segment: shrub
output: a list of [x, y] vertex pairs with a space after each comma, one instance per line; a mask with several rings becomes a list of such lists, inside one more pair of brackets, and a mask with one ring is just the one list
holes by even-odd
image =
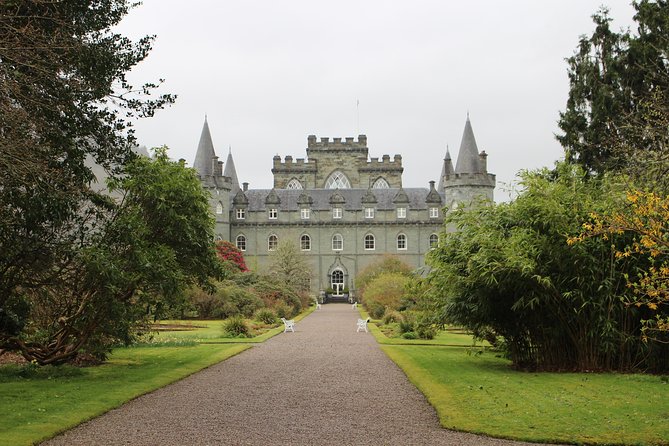
[[276, 314], [277, 317], [282, 318], [290, 318], [292, 315], [292, 307], [290, 307], [283, 303], [279, 303], [275, 308]]
[[407, 339], [413, 340], [418, 338], [417, 334], [415, 332], [411, 331], [410, 331], [402, 334], [402, 338]]
[[367, 310], [372, 318], [375, 319], [379, 319], [383, 318], [386, 310], [386, 308], [382, 305], [378, 303], [374, 302], [373, 302], [369, 304], [366, 304]]
[[406, 276], [411, 276], [413, 268], [400, 260], [399, 257], [391, 255], [384, 255], [382, 259], [372, 263], [367, 266], [356, 276], [355, 283], [359, 295], [364, 299], [367, 286], [382, 273], [395, 273]]
[[368, 310], [377, 305], [396, 311], [400, 308], [401, 300], [405, 293], [406, 286], [410, 280], [409, 277], [398, 273], [384, 273], [380, 274], [367, 285], [364, 294], [363, 303]]
[[231, 337], [251, 337], [250, 330], [247, 324], [243, 317], [239, 316], [233, 316], [225, 321], [223, 325], [224, 334]]
[[409, 332], [413, 332], [415, 323], [414, 322], [411, 318], [406, 318], [399, 322], [399, 325], [400, 333], [404, 334]]
[[274, 312], [270, 309], [266, 308], [262, 308], [256, 312], [255, 317], [256, 320], [269, 325], [276, 323], [277, 317]]
[[423, 324], [418, 324], [416, 328], [416, 332], [417, 336], [421, 339], [425, 339], [429, 340], [435, 337], [437, 331], [435, 327], [431, 325]]
[[390, 311], [386, 311], [383, 317], [383, 324], [396, 323], [400, 322], [404, 320], [404, 318], [400, 312], [392, 310], [388, 310]]

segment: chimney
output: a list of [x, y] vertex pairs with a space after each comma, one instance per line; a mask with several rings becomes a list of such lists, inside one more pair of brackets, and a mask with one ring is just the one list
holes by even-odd
[[244, 182], [242, 183], [243, 187], [243, 191], [245, 192], [248, 191], [249, 182], [248, 184], [248, 182]]

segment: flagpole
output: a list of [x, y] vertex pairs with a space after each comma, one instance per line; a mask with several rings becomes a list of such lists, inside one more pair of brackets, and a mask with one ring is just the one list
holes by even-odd
[[359, 125], [359, 116], [360, 118], [359, 109], [359, 99], [357, 99], [356, 102], [356, 131], [358, 136], [360, 134]]

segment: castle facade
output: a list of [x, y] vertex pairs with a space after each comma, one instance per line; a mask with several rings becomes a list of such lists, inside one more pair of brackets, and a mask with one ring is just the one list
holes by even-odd
[[272, 165], [273, 189], [250, 189], [247, 183], [240, 185], [231, 151], [224, 164], [216, 155], [208, 124], [205, 119], [193, 166], [198, 171], [203, 187], [210, 192], [212, 211], [216, 218], [215, 232], [218, 239], [229, 240], [243, 252], [248, 265], [262, 269], [268, 266], [271, 254], [284, 239], [293, 242], [305, 256], [312, 269], [311, 290], [334, 299], [345, 297], [355, 299], [354, 279], [358, 272], [385, 254], [397, 255], [406, 263], [418, 269], [425, 265], [425, 255], [438, 241], [445, 211], [480, 197], [492, 200], [496, 176], [487, 172], [487, 154], [478, 150], [469, 118], [467, 118], [455, 168], [447, 149], [438, 183], [426, 180], [426, 187], [404, 187], [402, 180], [402, 157], [385, 155], [380, 158], [370, 157], [366, 135], [343, 138], [319, 138], [311, 134], [307, 139], [306, 158], [299, 158], [274, 156]]

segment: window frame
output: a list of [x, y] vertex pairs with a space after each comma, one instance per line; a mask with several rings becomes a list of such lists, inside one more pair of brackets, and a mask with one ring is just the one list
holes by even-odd
[[438, 218], [439, 216], [439, 208], [437, 207], [430, 207], [429, 210], [429, 218]]
[[405, 207], [400, 207], [396, 208], [396, 215], [398, 219], [406, 219], [407, 213], [407, 208]]
[[332, 210], [332, 218], [335, 219], [339, 219], [343, 218], [343, 208], [341, 207], [333, 207]]
[[275, 234], [270, 234], [267, 239], [267, 248], [268, 252], [271, 252], [276, 250], [278, 246], [278, 236]]
[[407, 250], [408, 246], [408, 242], [406, 234], [402, 233], [401, 233], [397, 235], [396, 240], [396, 246], [397, 250], [403, 251]]
[[434, 249], [438, 247], [439, 239], [439, 235], [435, 233], [431, 233], [428, 239], [428, 245], [429, 249]]
[[311, 209], [309, 208], [301, 208], [300, 211], [300, 217], [302, 220], [306, 220], [310, 219], [310, 213]]
[[235, 241], [235, 245], [240, 251], [244, 252], [246, 251], [247, 243], [246, 235], [240, 234], [236, 237]]
[[[333, 251], [343, 251], [344, 244], [344, 240], [343, 235], [342, 235], [338, 233], [332, 236], [331, 241], [331, 247]], [[336, 238], [339, 244], [339, 248], [335, 248], [335, 240]]]
[[372, 234], [366, 234], [364, 237], [364, 249], [369, 251], [371, 250], [375, 250], [375, 236]]
[[244, 208], [237, 208], [236, 211], [236, 219], [239, 220], [245, 220], [246, 214], [246, 209]]
[[365, 207], [364, 210], [364, 218], [367, 219], [371, 219], [375, 218], [375, 208], [373, 207]]
[[311, 237], [307, 234], [302, 234], [300, 237], [300, 250], [303, 251], [311, 251]]
[[274, 220], [278, 219], [278, 209], [276, 208], [272, 208], [268, 209], [268, 219], [273, 220]]

